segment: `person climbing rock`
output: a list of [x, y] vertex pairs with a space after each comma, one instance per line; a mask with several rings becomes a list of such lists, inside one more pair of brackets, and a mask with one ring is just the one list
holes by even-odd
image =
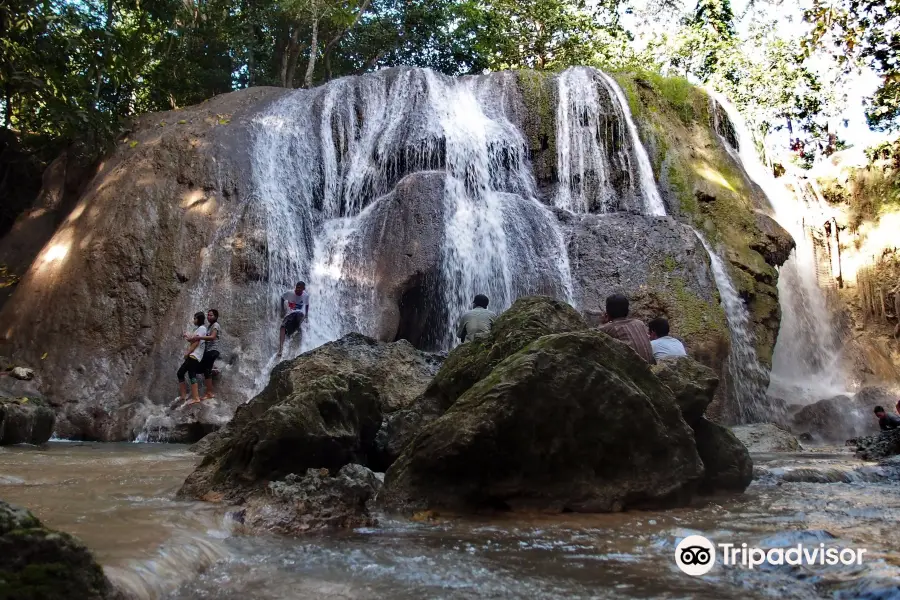
[[286, 292], [282, 297], [281, 307], [283, 316], [280, 329], [279, 349], [276, 356], [280, 358], [282, 354], [283, 350], [284, 341], [287, 336], [291, 336], [298, 331], [304, 320], [308, 319], [309, 307], [309, 295], [305, 288], [305, 282], [301, 281], [297, 283], [293, 292]]
[[182, 334], [186, 340], [198, 338], [191, 342], [187, 350], [184, 354], [184, 360], [177, 372], [179, 386], [180, 402], [187, 401], [187, 387], [185, 381], [185, 374], [189, 379], [192, 400], [187, 404], [200, 403], [197, 375], [200, 371], [200, 366], [205, 348], [205, 342], [200, 339], [207, 334], [205, 324], [205, 315], [201, 312], [196, 312], [193, 321], [196, 328], [192, 334]]
[[217, 309], [209, 309], [206, 316], [209, 323], [206, 334], [201, 336], [192, 336], [187, 340], [190, 342], [201, 341], [205, 343], [205, 346], [199, 372], [203, 374], [205, 390], [204, 400], [211, 399], [215, 396], [213, 380], [213, 372], [214, 364], [220, 355], [219, 350], [219, 334], [221, 330], [218, 320], [219, 314]]
[[877, 406], [874, 408], [874, 412], [879, 421], [879, 426], [882, 431], [896, 429], [900, 428], [900, 416], [893, 414], [887, 414], [882, 406]]
[[654, 354], [650, 342], [649, 333], [646, 325], [638, 319], [629, 318], [629, 299], [621, 294], [614, 294], [606, 298], [605, 304], [606, 310], [602, 318], [602, 323], [597, 329], [629, 345], [648, 363], [655, 364]]
[[681, 341], [669, 335], [670, 331], [669, 321], [661, 316], [649, 321], [648, 326], [650, 343], [653, 353], [653, 357], [657, 360], [674, 357], [687, 356], [684, 346]]
[[463, 314], [459, 319], [457, 325], [457, 337], [464, 342], [469, 342], [479, 336], [487, 334], [491, 329], [496, 318], [496, 314], [488, 309], [489, 301], [488, 297], [482, 294], [477, 294], [474, 299], [472, 309]]

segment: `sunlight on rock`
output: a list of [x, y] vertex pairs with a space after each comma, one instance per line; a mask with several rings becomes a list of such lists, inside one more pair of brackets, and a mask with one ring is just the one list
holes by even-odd
[[695, 168], [695, 172], [708, 181], [725, 188], [733, 192], [736, 192], [732, 185], [722, 176], [720, 172], [706, 165], [702, 165]]

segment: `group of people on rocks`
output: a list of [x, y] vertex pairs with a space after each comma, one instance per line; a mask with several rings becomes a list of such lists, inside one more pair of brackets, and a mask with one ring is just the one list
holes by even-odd
[[[176, 374], [179, 384], [179, 401], [189, 405], [215, 398], [213, 375], [215, 362], [219, 357], [219, 337], [221, 332], [218, 309], [209, 309], [207, 313], [197, 312], [193, 318], [194, 331], [182, 334], [188, 345], [183, 355], [184, 359]], [[296, 283], [294, 290], [283, 294], [281, 300], [281, 318], [277, 358], [282, 355], [285, 338], [292, 336], [299, 331], [301, 325], [309, 316], [309, 295], [303, 281]], [[199, 394], [199, 378], [202, 374], [206, 394], [201, 398]]]
[[[634, 349], [638, 355], [649, 363], [653, 364], [662, 359], [687, 355], [685, 348], [681, 341], [671, 336], [668, 320], [659, 316], [645, 325], [641, 320], [629, 317], [629, 299], [621, 294], [613, 294], [606, 299], [605, 308], [599, 330], [625, 343]], [[477, 294], [474, 299], [472, 309], [465, 313], [459, 318], [457, 326], [457, 337], [464, 343], [490, 332], [497, 315], [488, 309], [489, 300], [484, 294]]]

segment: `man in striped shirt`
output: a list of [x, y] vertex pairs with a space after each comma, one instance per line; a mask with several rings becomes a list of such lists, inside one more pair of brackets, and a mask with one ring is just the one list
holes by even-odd
[[656, 364], [649, 338], [649, 333], [646, 326], [641, 320], [628, 317], [629, 311], [629, 299], [621, 294], [613, 294], [606, 299], [606, 311], [602, 318], [603, 324], [599, 326], [599, 330], [629, 345], [646, 361], [651, 364]]

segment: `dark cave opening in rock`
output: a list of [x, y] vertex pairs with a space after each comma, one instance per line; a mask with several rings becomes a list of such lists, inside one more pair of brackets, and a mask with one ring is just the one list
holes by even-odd
[[442, 342], [446, 334], [447, 309], [442, 300], [440, 277], [433, 275], [420, 275], [413, 281], [411, 286], [402, 296], [399, 303], [400, 318], [395, 341], [405, 339], [419, 349], [427, 351], [441, 351]]

